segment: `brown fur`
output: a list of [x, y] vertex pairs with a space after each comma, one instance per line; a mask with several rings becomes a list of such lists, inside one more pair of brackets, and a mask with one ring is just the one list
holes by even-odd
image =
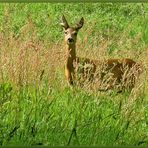
[[[133, 67], [134, 69], [134, 66], [136, 71], [140, 72], [140, 67], [136, 62], [131, 59], [126, 58], [122, 59], [109, 59], [102, 61], [96, 60], [92, 60], [88, 58], [84, 58], [76, 57], [76, 44], [77, 34], [80, 28], [83, 26], [84, 20], [82, 17], [79, 23], [78, 23], [76, 27], [70, 27], [67, 22], [64, 16], [62, 16], [62, 22], [61, 24], [64, 28], [65, 35], [66, 51], [67, 55], [65, 63], [65, 74], [68, 84], [72, 85], [76, 75], [75, 73], [77, 72], [81, 73], [82, 77], [85, 79], [89, 79], [89, 81], [93, 81], [97, 68], [103, 66], [101, 65], [105, 65], [101, 72], [101, 79], [103, 79], [105, 75], [109, 73], [109, 71], [112, 75], [111, 80], [107, 83], [109, 83], [107, 90], [108, 89], [113, 87], [113, 81], [117, 80], [116, 81], [117, 83], [121, 83], [125, 73], [130, 73]], [[132, 82], [131, 86], [133, 87], [137, 76], [133, 72], [129, 79], [133, 79]], [[80, 71], [77, 71], [77, 66], [80, 62], [81, 63], [83, 67]], [[90, 66], [90, 68], [83, 68], [87, 65], [85, 64], [89, 64]]]

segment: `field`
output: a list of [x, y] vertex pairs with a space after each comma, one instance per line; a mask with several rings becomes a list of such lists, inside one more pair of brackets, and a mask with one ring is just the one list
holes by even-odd
[[[148, 60], [148, 4], [146, 3], [67, 3], [15, 3], [8, 4], [2, 3], [0, 5], [0, 145], [6, 146], [10, 145], [14, 146], [19, 145], [48, 145], [52, 146], [79, 145], [86, 145], [90, 146], [99, 145], [133, 145], [148, 146]], [[85, 21], [83, 27], [78, 34], [77, 45], [77, 55], [94, 59], [111, 58], [122, 58], [124, 57], [131, 58], [143, 65], [144, 70], [139, 80], [134, 88], [131, 92], [126, 91], [118, 94], [115, 90], [110, 90], [106, 92], [102, 92], [77, 86], [70, 88], [67, 84], [64, 74], [64, 68], [65, 50], [63, 30], [59, 24], [63, 13], [72, 26], [83, 16]]]

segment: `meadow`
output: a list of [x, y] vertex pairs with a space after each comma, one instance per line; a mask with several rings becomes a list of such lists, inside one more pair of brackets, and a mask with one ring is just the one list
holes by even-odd
[[[0, 145], [4, 146], [29, 145], [50, 145], [48, 146], [83, 145], [91, 146], [98, 145], [112, 146], [119, 145], [124, 145], [148, 146], [148, 60], [148, 3], [6, 3], [1, 3], [0, 6]], [[121, 93], [117, 93], [113, 90], [105, 92], [78, 87], [70, 88], [67, 84], [64, 74], [64, 68], [65, 50], [63, 28], [58, 24], [63, 13], [71, 25], [74, 25], [83, 15], [84, 19], [84, 26], [78, 34], [77, 45], [77, 55], [94, 59], [111, 58], [122, 58], [124, 57], [131, 58], [143, 65], [144, 70], [139, 80], [134, 88], [131, 92], [126, 91]]]

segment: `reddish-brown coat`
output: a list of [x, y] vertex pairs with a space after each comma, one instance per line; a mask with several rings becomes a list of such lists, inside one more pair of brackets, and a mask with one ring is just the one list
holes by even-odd
[[[115, 79], [120, 83], [122, 79], [124, 74], [127, 70], [128, 67], [128, 71], [135, 67], [139, 74], [141, 71], [141, 66], [131, 59], [127, 58], [121, 59], [108, 59], [103, 61], [97, 60], [92, 60], [88, 58], [84, 58], [76, 57], [76, 44], [77, 34], [80, 28], [83, 26], [84, 20], [82, 17], [76, 27], [70, 27], [67, 22], [67, 21], [63, 15], [62, 18], [62, 22], [61, 24], [63, 28], [64, 26], [65, 37], [66, 51], [67, 55], [65, 63], [65, 75], [67, 80], [70, 85], [73, 84], [73, 79], [75, 78], [76, 66], [77, 65], [81, 62], [82, 62], [82, 65], [89, 64], [93, 65], [91, 69], [92, 75], [89, 75], [91, 80], [92, 79], [93, 79], [94, 74], [96, 71], [97, 67], [104, 64], [106, 73], [110, 72], [110, 73], [114, 74], [112, 76], [113, 79]], [[81, 68], [83, 69], [79, 72], [82, 74], [83, 77], [84, 73], [84, 68]], [[132, 74], [132, 77], [135, 77], [133, 83], [134, 83], [137, 76], [137, 75]], [[111, 85], [110, 87], [112, 87]], [[134, 84], [133, 85], [134, 87]]]

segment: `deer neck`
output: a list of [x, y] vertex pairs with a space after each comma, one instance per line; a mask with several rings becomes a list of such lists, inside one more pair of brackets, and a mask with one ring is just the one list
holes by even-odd
[[73, 64], [76, 59], [76, 49], [75, 51], [76, 47], [75, 45], [69, 45], [68, 44], [67, 48], [66, 52], [67, 50], [67, 54], [66, 57], [67, 55], [65, 65], [68, 70], [73, 71], [74, 67]]

